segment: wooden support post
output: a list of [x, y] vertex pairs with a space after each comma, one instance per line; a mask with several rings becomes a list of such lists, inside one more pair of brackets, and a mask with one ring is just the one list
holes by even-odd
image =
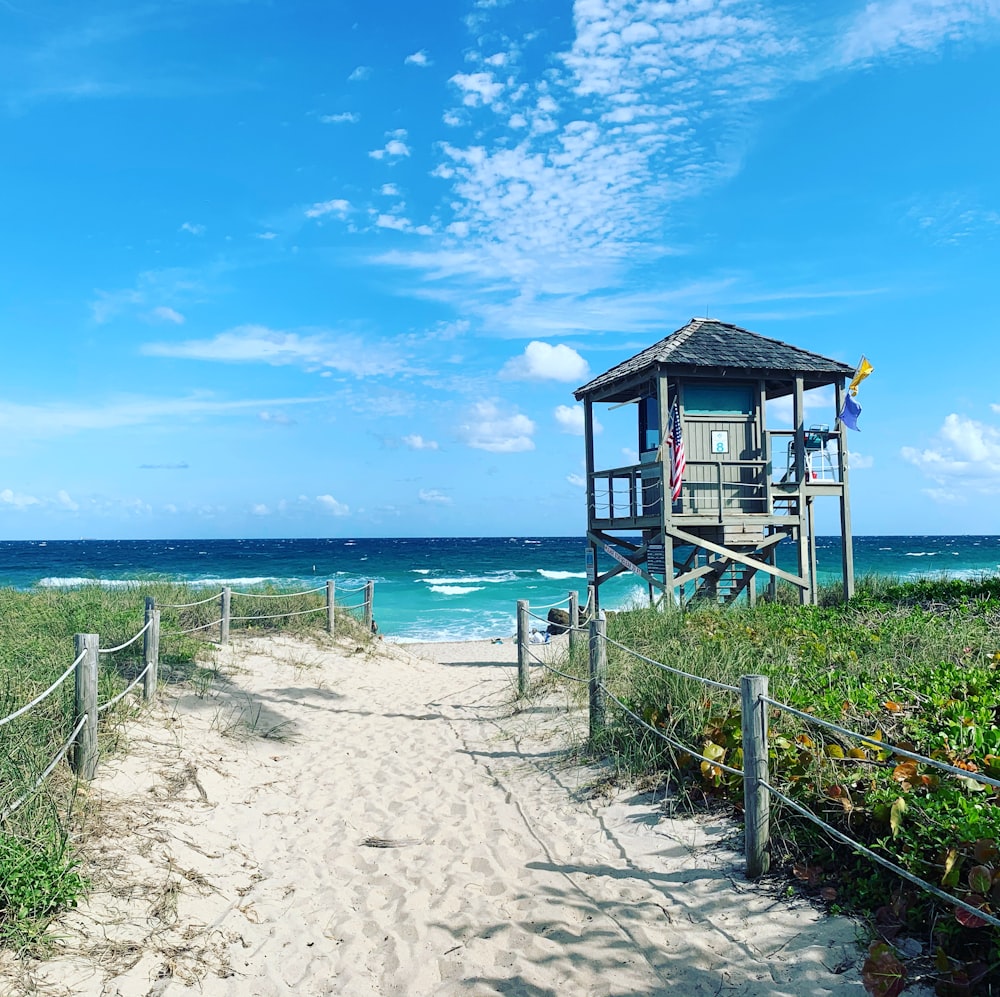
[[73, 746], [71, 763], [74, 772], [82, 779], [92, 780], [96, 773], [98, 758], [98, 656], [99, 638], [97, 634], [78, 634], [74, 637], [75, 659], [84, 654], [75, 671], [75, 697], [74, 726], [86, 717]]
[[151, 703], [156, 697], [160, 630], [160, 611], [155, 609], [155, 602], [153, 597], [147, 596], [145, 602], [145, 621], [149, 626], [144, 635], [143, 644], [143, 666], [145, 670], [143, 678], [143, 699]]
[[227, 645], [229, 638], [231, 611], [231, 588], [227, 586], [222, 589], [220, 604], [220, 634], [219, 639], [220, 645]]
[[597, 588], [596, 584], [588, 584], [588, 596], [587, 609], [589, 618], [593, 619], [598, 610], [597, 599]]
[[568, 611], [570, 626], [568, 641], [571, 658], [579, 643], [579, 634], [578, 630], [579, 624], [579, 615], [578, 592], [574, 590], [569, 592], [569, 600]]
[[529, 686], [529, 669], [530, 665], [528, 651], [529, 627], [529, 604], [527, 600], [517, 600], [517, 652], [518, 674], [518, 696], [526, 696]]
[[328, 580], [326, 583], [326, 591], [327, 631], [331, 636], [335, 634], [335, 580]]
[[767, 705], [761, 700], [768, 695], [768, 680], [766, 676], [748, 675], [741, 677], [742, 732], [744, 781], [746, 874], [748, 879], [756, 879], [768, 871], [770, 860], [768, 851], [770, 798], [768, 790], [760, 784], [769, 781], [767, 738]]
[[607, 670], [606, 620], [603, 610], [590, 621], [589, 642], [589, 731], [591, 745], [596, 744], [605, 725], [605, 696], [603, 688]]
[[374, 589], [374, 580], [368, 580], [365, 587], [364, 604], [364, 622], [366, 630], [370, 633], [372, 631], [373, 615]]

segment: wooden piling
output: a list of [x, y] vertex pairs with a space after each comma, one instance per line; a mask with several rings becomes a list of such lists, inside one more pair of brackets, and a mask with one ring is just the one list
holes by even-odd
[[82, 779], [92, 780], [96, 773], [98, 758], [98, 656], [99, 638], [97, 634], [76, 634], [74, 639], [75, 657], [83, 656], [75, 671], [75, 695], [74, 726], [86, 717], [72, 748], [71, 763], [74, 772]]
[[220, 645], [227, 645], [229, 638], [231, 611], [231, 587], [225, 586], [222, 591], [220, 605], [220, 632], [219, 639]]
[[607, 672], [606, 620], [604, 612], [600, 611], [591, 619], [589, 631], [589, 732], [591, 744], [596, 744], [605, 725], [606, 702], [603, 687]]
[[741, 693], [744, 788], [744, 803], [746, 874], [748, 879], [756, 879], [769, 870], [769, 815], [770, 801], [768, 790], [760, 784], [769, 780], [767, 741], [767, 705], [761, 700], [768, 695], [768, 677], [759, 675], [741, 676], [740, 685]]
[[518, 696], [526, 696], [529, 686], [529, 669], [530, 665], [528, 648], [529, 628], [529, 604], [527, 600], [517, 600], [517, 652], [518, 674]]
[[326, 627], [327, 631], [331, 636], [335, 635], [335, 580], [328, 580], [326, 583], [326, 601], [327, 623]]
[[151, 703], [156, 697], [158, 674], [158, 663], [160, 628], [160, 611], [155, 608], [154, 597], [147, 596], [145, 602], [145, 621], [148, 625], [143, 638], [143, 664], [144, 668], [143, 685], [143, 699]]

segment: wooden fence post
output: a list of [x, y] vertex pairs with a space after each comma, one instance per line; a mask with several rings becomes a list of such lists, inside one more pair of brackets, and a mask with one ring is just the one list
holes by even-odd
[[602, 687], [606, 677], [607, 667], [606, 619], [603, 610], [590, 620], [589, 639], [589, 729], [591, 745], [595, 744], [605, 725], [605, 695]]
[[147, 596], [145, 602], [145, 620], [148, 626], [143, 639], [143, 665], [145, 670], [143, 678], [143, 696], [146, 701], [151, 701], [155, 699], [157, 688], [157, 681], [160, 628], [160, 611], [155, 609], [155, 602], [153, 597]]
[[220, 645], [226, 645], [229, 639], [231, 608], [231, 588], [227, 586], [222, 589], [220, 608], [220, 635], [219, 637]]
[[741, 696], [744, 788], [746, 876], [753, 880], [767, 872], [770, 863], [768, 850], [770, 794], [760, 783], [769, 781], [767, 736], [768, 718], [767, 705], [761, 700], [768, 695], [768, 680], [767, 676], [747, 675], [740, 679]]
[[364, 606], [364, 623], [367, 631], [371, 633], [373, 620], [374, 584], [374, 580], [368, 580], [365, 587]]
[[568, 610], [570, 626], [568, 642], [571, 658], [574, 653], [579, 643], [579, 634], [577, 630], [579, 623], [579, 613], [578, 594], [575, 590], [569, 592], [569, 603]]
[[530, 665], [528, 653], [529, 621], [529, 604], [527, 600], [517, 600], [517, 652], [518, 674], [518, 695], [523, 696], [527, 694], [529, 686], [529, 669]]
[[86, 716], [85, 722], [77, 735], [72, 752], [72, 768], [77, 775], [86, 780], [92, 780], [96, 773], [98, 758], [97, 732], [98, 728], [98, 660], [99, 637], [95, 634], [78, 634], [74, 637], [75, 659], [84, 654], [75, 671], [75, 695], [74, 726]]
[[327, 580], [326, 587], [327, 632], [331, 635], [335, 634], [335, 580]]
[[593, 584], [588, 584], [588, 599], [586, 609], [588, 616], [592, 618], [596, 615], [597, 609], [597, 587]]

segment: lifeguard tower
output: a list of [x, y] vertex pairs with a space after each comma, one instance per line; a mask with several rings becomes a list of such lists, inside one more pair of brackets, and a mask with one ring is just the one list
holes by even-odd
[[[588, 516], [588, 569], [599, 600], [600, 584], [627, 570], [647, 581], [651, 602], [665, 597], [669, 606], [703, 599], [728, 604], [745, 593], [751, 604], [756, 600], [758, 571], [767, 575], [772, 596], [778, 578], [796, 586], [801, 604], [817, 602], [814, 502], [823, 497], [839, 501], [844, 598], [852, 597], [854, 582], [845, 428], [837, 421], [852, 368], [839, 362], [714, 319], [696, 318], [657, 343], [590, 381], [573, 394], [584, 405]], [[595, 468], [595, 405], [636, 406], [639, 464], [602, 470]], [[833, 385], [835, 408], [828, 423], [805, 425], [804, 391]], [[792, 429], [768, 430], [765, 418], [765, 402], [791, 396]], [[777, 567], [776, 548], [786, 538], [796, 546], [798, 572]], [[676, 456], [682, 442], [685, 466], [678, 481]]]

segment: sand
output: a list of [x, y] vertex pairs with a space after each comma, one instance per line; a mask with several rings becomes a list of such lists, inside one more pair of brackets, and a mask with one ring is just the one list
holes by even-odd
[[312, 643], [278, 637], [235, 641], [217, 654], [219, 674], [212, 682], [166, 692], [155, 707], [127, 727], [127, 752], [104, 761], [90, 791], [92, 816], [81, 840], [95, 888], [85, 905], [53, 924], [54, 955], [40, 964], [0, 957], [0, 994], [150, 997], [196, 992], [213, 997], [421, 995], [633, 995], [860, 996], [858, 925], [744, 880], [734, 824], [725, 819], [669, 818], [660, 796], [594, 793], [600, 773], [574, 759], [586, 716], [561, 692], [513, 704], [516, 651], [510, 641], [396, 646], [381, 641]]

